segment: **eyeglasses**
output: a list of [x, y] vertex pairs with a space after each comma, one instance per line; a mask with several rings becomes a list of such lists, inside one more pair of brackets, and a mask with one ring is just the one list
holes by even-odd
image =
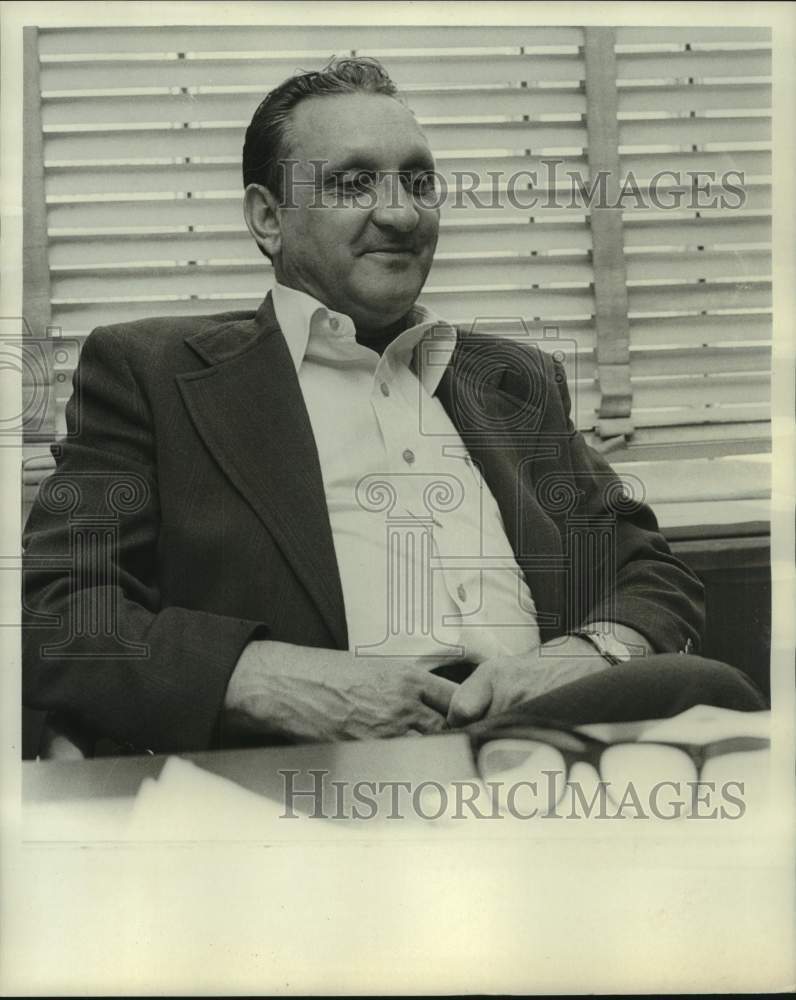
[[498, 792], [502, 808], [511, 811], [511, 794], [515, 802], [521, 785], [526, 802], [531, 791], [540, 811], [555, 809], [565, 796], [574, 764], [590, 764], [599, 775], [601, 792], [616, 807], [638, 802], [651, 807], [653, 813], [672, 818], [673, 801], [680, 801], [679, 816], [689, 805], [695, 809], [694, 795], [701, 796], [700, 803], [705, 806], [704, 794], [729, 795], [742, 804], [747, 788], [760, 789], [768, 756], [759, 752], [771, 748], [768, 738], [741, 736], [701, 744], [645, 741], [610, 743], [547, 720], [491, 725], [485, 720], [467, 729], [482, 780]]

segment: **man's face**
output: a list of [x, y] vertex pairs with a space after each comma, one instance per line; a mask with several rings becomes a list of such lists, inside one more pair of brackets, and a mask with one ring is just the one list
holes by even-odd
[[385, 95], [349, 94], [309, 98], [294, 108], [287, 131], [288, 159], [294, 162], [285, 175], [284, 206], [279, 211], [278, 251], [273, 256], [278, 281], [312, 295], [329, 307], [350, 316], [359, 330], [376, 332], [403, 318], [418, 297], [431, 265], [438, 235], [439, 214], [433, 189], [434, 162], [427, 143], [412, 114], [397, 101]]

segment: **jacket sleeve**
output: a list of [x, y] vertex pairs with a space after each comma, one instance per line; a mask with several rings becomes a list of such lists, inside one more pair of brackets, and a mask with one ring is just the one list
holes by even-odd
[[602, 621], [613, 621], [633, 628], [645, 636], [656, 652], [699, 651], [704, 623], [704, 593], [702, 584], [692, 571], [674, 556], [660, 532], [653, 511], [644, 503], [643, 484], [639, 479], [635, 493], [625, 490], [620, 479], [605, 459], [588, 445], [571, 421], [571, 400], [563, 368], [547, 355], [566, 418], [568, 455], [578, 499], [573, 514], [592, 524], [611, 524], [612, 540], [610, 556], [604, 551], [594, 553], [593, 579], [583, 583], [591, 589], [581, 604], [586, 609], [580, 624]]
[[230, 674], [248, 641], [268, 636], [265, 624], [181, 607], [161, 607], [158, 579], [159, 498], [155, 454], [155, 432], [145, 399], [125, 357], [125, 338], [118, 329], [96, 331], [86, 340], [74, 381], [74, 392], [66, 410], [67, 436], [53, 447], [57, 470], [42, 484], [23, 536], [23, 700], [28, 707], [58, 713], [93, 737], [107, 737], [128, 748], [156, 752], [194, 750], [211, 747]]

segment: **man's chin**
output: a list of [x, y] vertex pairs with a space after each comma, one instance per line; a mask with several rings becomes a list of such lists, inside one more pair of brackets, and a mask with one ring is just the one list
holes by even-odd
[[375, 322], [385, 326], [396, 322], [407, 314], [415, 303], [422, 288], [422, 283], [412, 282], [403, 287], [403, 283], [391, 281], [389, 287], [364, 289], [354, 297], [359, 306], [358, 312], [371, 324]]

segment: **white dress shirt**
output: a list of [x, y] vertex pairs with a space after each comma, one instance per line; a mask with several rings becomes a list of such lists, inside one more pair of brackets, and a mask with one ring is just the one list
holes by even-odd
[[348, 316], [329, 310], [308, 294], [277, 284], [273, 291], [274, 309], [295, 365], [316, 442], [345, 604], [350, 648], [364, 655], [423, 657], [429, 668], [461, 655], [477, 662], [498, 655], [518, 655], [536, 647], [540, 640], [532, 597], [512, 552], [495, 499], [469, 457], [459, 435], [435, 393], [456, 344], [456, 331], [422, 306], [414, 306], [414, 324], [391, 342], [382, 355], [356, 341], [354, 324]]

